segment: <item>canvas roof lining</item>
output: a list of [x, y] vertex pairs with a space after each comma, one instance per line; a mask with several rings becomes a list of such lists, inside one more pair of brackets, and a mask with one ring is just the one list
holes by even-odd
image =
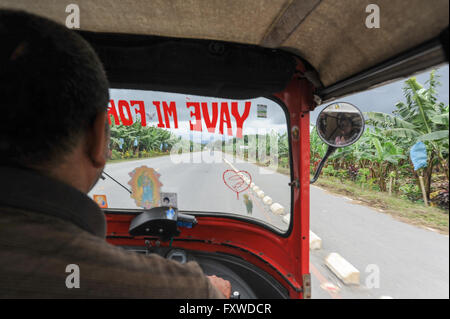
[[[365, 9], [373, 0], [238, 0], [154, 0], [150, 1], [140, 0], [77, 0], [81, 13], [81, 28], [88, 31], [139, 34], [148, 34], [173, 37], [208, 39], [261, 45], [271, 47], [280, 47], [297, 54], [310, 63], [317, 71], [323, 86], [329, 86], [370, 68], [426, 41], [439, 36], [440, 32], [448, 27], [448, 16], [449, 4], [448, 0], [435, 0], [431, 1], [415, 0], [402, 1], [382, 0], [374, 1], [379, 5], [381, 13], [381, 29], [366, 29], [364, 23], [367, 16]], [[0, 6], [20, 9], [46, 16], [63, 23], [67, 14], [64, 12], [66, 1], [50, 0], [31, 1], [21, 0], [2, 0]]]
[[[448, 25], [448, 1], [434, 0], [435, 6], [430, 5], [430, 1], [416, 0], [409, 0], [405, 2], [407, 6], [394, 6], [400, 1], [382, 0], [375, 1], [380, 6], [381, 20], [381, 27], [377, 29], [367, 29], [364, 24], [367, 14], [364, 9], [372, 0], [358, 0], [359, 10], [348, 10], [355, 1], [347, 0], [339, 1], [322, 1], [288, 39], [281, 46], [299, 48], [299, 54], [311, 64], [317, 71], [323, 84], [328, 86], [378, 64], [439, 35]], [[310, 46], [303, 47], [302, 43], [309, 43]], [[346, 24], [342, 28], [340, 24], [342, 20]], [[445, 11], [436, 10], [438, 7]], [[308, 31], [314, 29], [314, 33]]]
[[304, 20], [315, 8], [322, 0], [301, 0], [303, 1], [295, 0], [297, 1], [292, 1], [286, 9], [269, 29], [268, 31], [259, 44], [266, 47], [276, 48], [281, 46], [284, 42], [297, 28]]

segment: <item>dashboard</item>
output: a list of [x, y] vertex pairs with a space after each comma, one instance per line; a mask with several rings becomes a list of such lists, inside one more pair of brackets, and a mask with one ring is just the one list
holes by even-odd
[[229, 281], [232, 287], [231, 296], [232, 299], [256, 299], [260, 298], [271, 299], [283, 299], [288, 298], [288, 291], [277, 281], [265, 272], [246, 261], [242, 259], [232, 255], [220, 253], [209, 253], [169, 247], [121, 247], [127, 250], [143, 254], [157, 254], [165, 258], [179, 262], [183, 264], [192, 261], [197, 262], [206, 275], [215, 275]]

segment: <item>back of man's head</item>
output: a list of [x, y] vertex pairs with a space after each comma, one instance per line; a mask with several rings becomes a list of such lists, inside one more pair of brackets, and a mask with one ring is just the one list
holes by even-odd
[[109, 96], [108, 89], [109, 85], [101, 63], [94, 51], [84, 39], [73, 31], [50, 20], [23, 12], [4, 10], [0, 10], [0, 115], [0, 163], [29, 167], [37, 167], [54, 163], [62, 159], [78, 142], [92, 124], [98, 113], [106, 111]]

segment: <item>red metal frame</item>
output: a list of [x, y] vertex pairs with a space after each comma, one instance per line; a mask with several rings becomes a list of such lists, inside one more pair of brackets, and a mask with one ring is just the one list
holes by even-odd
[[[313, 86], [301, 74], [305, 71], [302, 63], [298, 62], [297, 72], [285, 90], [274, 96], [280, 100], [286, 105], [289, 114], [291, 130], [291, 142], [293, 173], [293, 179], [299, 183], [293, 183], [293, 209], [289, 231], [287, 236], [282, 236], [260, 226], [228, 217], [197, 216], [198, 223], [193, 229], [184, 229], [179, 237], [174, 239], [172, 246], [193, 250], [228, 253], [241, 257], [271, 275], [289, 290], [290, 298], [300, 298], [309, 297], [303, 295], [303, 275], [309, 274], [309, 174], [310, 166], [309, 113], [313, 106]], [[107, 214], [107, 239], [111, 244], [123, 246], [145, 246], [143, 237], [131, 237], [128, 232], [130, 222], [134, 215], [124, 214]], [[162, 247], [170, 243], [161, 243]], [[151, 241], [157, 241], [154, 237]]]

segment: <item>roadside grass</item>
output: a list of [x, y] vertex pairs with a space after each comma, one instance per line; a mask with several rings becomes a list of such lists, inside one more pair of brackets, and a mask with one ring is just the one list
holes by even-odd
[[325, 176], [321, 176], [314, 184], [330, 192], [344, 195], [355, 200], [360, 204], [374, 208], [381, 212], [386, 213], [403, 222], [418, 226], [431, 228], [443, 234], [449, 234], [449, 215], [448, 211], [435, 207], [427, 207], [420, 203], [416, 203], [393, 196], [385, 192], [381, 192], [363, 188], [354, 182], [337, 178]]
[[112, 159], [108, 159], [107, 164], [117, 163], [131, 161], [143, 160], [159, 157], [170, 155], [171, 154], [164, 153], [160, 153], [162, 154], [155, 154], [151, 156], [145, 157], [134, 157], [126, 158]]
[[116, 163], [131, 161], [140, 160], [142, 159], [143, 160], [147, 158], [127, 158], [125, 159], [109, 159], [107, 162], [107, 164]]
[[276, 172], [281, 173], [279, 174], [290, 175], [290, 168], [282, 167], [278, 167], [276, 170]]

